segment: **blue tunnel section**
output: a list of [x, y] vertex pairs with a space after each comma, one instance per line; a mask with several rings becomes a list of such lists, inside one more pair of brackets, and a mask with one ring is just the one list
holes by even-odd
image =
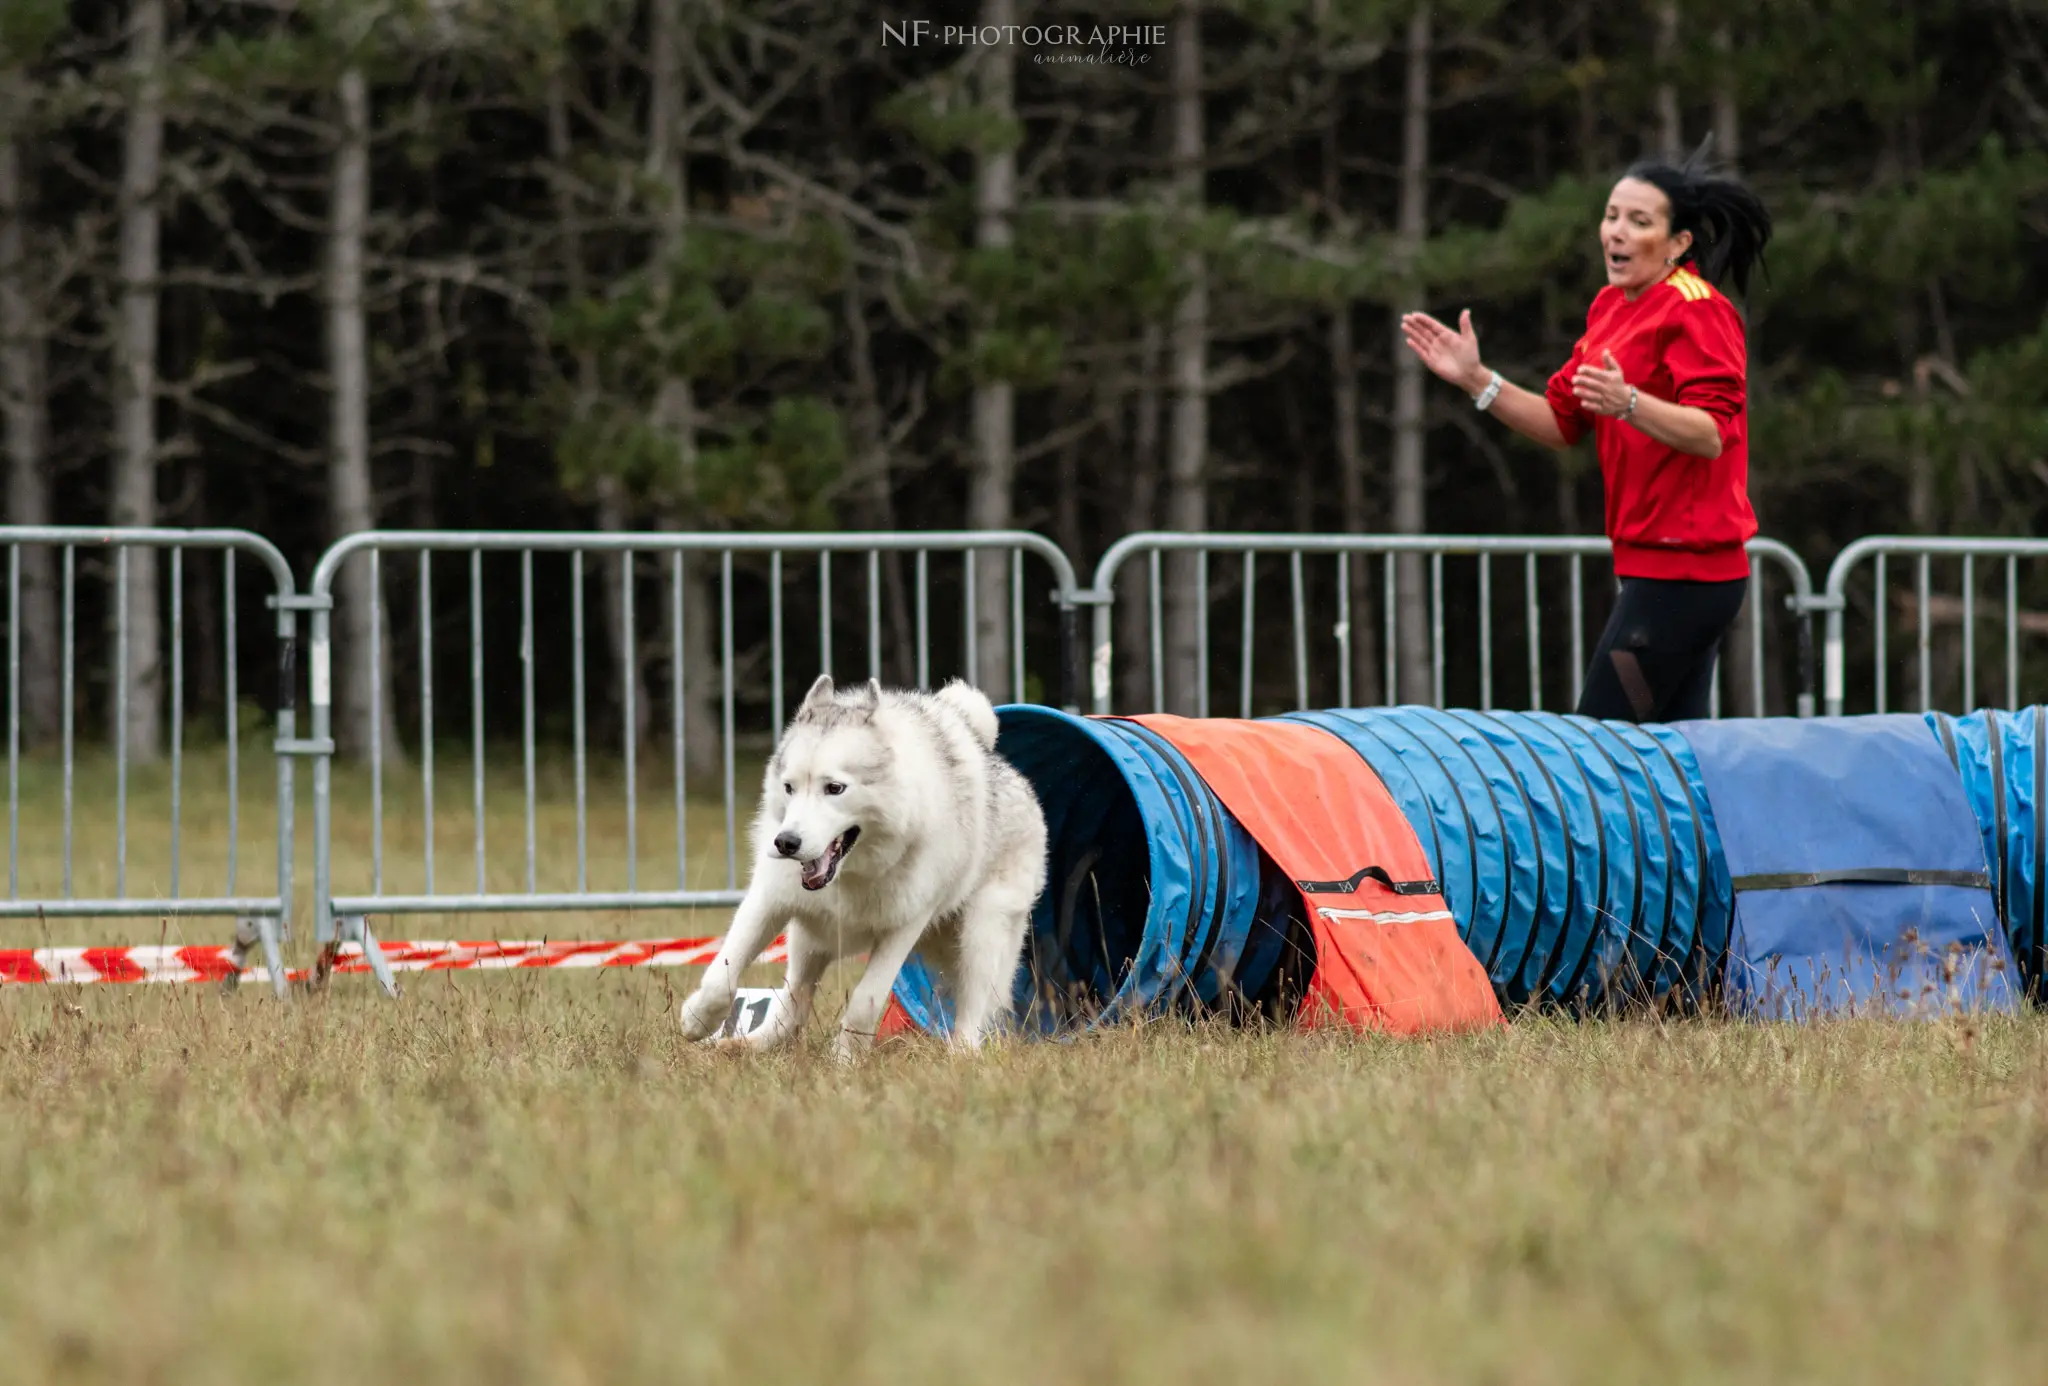
[[[1035, 907], [1015, 990], [1015, 1026], [1024, 1033], [1051, 1036], [1175, 1010], [1194, 1012], [1267, 999], [1278, 981], [1289, 938], [1305, 932], [1299, 893], [1170, 743], [1135, 722], [1077, 717], [1042, 706], [1000, 707], [998, 751], [1031, 781], [1040, 799], [1048, 827], [1048, 882]], [[905, 965], [895, 988], [896, 999], [918, 1028], [943, 1033], [950, 1020], [934, 982], [935, 959], [918, 954]]]
[[[1742, 1016], [1793, 1018], [1895, 1005], [1905, 957], [1955, 953], [1967, 968], [1938, 988], [1958, 1005], [2005, 1008], [2019, 992], [2048, 1003], [2048, 817], [2036, 799], [2048, 777], [2048, 707], [1914, 718], [1758, 719], [1645, 727], [1565, 715], [1398, 707], [1300, 712], [1285, 716], [1337, 736], [1378, 776], [1421, 842], [1458, 929], [1505, 1007], [1552, 1007], [1583, 1013], [1669, 1001], [1720, 1001]], [[1048, 886], [1035, 906], [1016, 986], [1016, 1029], [1044, 1037], [1161, 1013], [1282, 1011], [1282, 998], [1316, 966], [1301, 893], [1168, 740], [1138, 722], [1015, 705], [1000, 709], [999, 749], [1037, 789], [1049, 830]], [[929, 958], [913, 956], [895, 991], [912, 1024], [942, 1033], [947, 1023]]]
[[1688, 745], [1671, 730], [1539, 713], [1488, 713], [1397, 707], [1290, 714], [1341, 737], [1366, 760], [1393, 794], [1430, 856], [1462, 935], [1486, 969], [1504, 1006], [1555, 1005], [1581, 1010], [1712, 992], [1727, 945], [1733, 900], [1716, 826]]
[[1926, 1015], [1959, 1010], [2010, 1010], [2017, 990], [1975, 816], [1958, 775], [1915, 715], [1683, 723], [1676, 729], [1690, 741], [1720, 816], [1724, 852], [1737, 895], [1736, 929], [1727, 964], [1727, 1000], [1736, 1013], [1779, 1020], [1840, 1013]]
[[2037, 798], [2048, 777], [2048, 707], [2036, 706], [2016, 711], [1984, 710], [1957, 718], [1937, 711], [1923, 714], [1926, 722], [1959, 775], [1975, 821], [1989, 873], [1994, 906], [2027, 995], [2037, 1003], [2048, 1002], [2048, 934], [2044, 934], [2043, 882], [2048, 882], [2048, 827]]

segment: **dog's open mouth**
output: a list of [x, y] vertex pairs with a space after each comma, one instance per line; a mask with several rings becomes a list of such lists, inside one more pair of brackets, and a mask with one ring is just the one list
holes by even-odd
[[814, 891], [823, 888], [832, 881], [842, 860], [858, 839], [860, 829], [856, 826], [848, 829], [829, 843], [825, 851], [817, 858], [800, 864], [801, 882], [804, 889]]

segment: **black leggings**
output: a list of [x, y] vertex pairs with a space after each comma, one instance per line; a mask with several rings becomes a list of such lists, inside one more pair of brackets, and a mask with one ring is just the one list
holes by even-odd
[[1666, 722], [1709, 717], [1712, 683], [1721, 639], [1741, 608], [1748, 580], [1706, 581], [1624, 578], [1616, 605], [1594, 651], [1577, 711], [1584, 716], [1638, 722]]

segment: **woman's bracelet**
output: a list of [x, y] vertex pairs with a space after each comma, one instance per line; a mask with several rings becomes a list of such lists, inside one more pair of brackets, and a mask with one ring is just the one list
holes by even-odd
[[1636, 387], [1630, 386], [1628, 405], [1617, 417], [1623, 421], [1630, 421], [1636, 409], [1638, 401], [1638, 391]]

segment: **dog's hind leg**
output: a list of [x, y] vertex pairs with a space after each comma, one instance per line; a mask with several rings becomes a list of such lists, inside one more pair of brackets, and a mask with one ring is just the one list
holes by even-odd
[[680, 1006], [679, 1021], [685, 1037], [702, 1041], [716, 1032], [725, 1021], [737, 991], [740, 976], [762, 952], [782, 922], [778, 914], [751, 893], [741, 903], [718, 952], [700, 980], [697, 990]]
[[834, 1043], [834, 1056], [845, 1062], [855, 1059], [872, 1046], [898, 974], [924, 931], [921, 921], [918, 926], [901, 928], [877, 940], [870, 952], [867, 968], [852, 992], [841, 1018], [840, 1029]]
[[749, 1047], [762, 1050], [778, 1047], [801, 1033], [811, 1014], [818, 983], [836, 955], [809, 930], [794, 924], [788, 931], [788, 961], [784, 983], [766, 1022], [747, 1034], [743, 1040]]
[[952, 1042], [961, 1048], [978, 1048], [994, 1024], [1008, 1011], [1013, 999], [1015, 980], [1033, 900], [1000, 880], [985, 887], [968, 905], [958, 926], [956, 960], [952, 969], [954, 1010]]

